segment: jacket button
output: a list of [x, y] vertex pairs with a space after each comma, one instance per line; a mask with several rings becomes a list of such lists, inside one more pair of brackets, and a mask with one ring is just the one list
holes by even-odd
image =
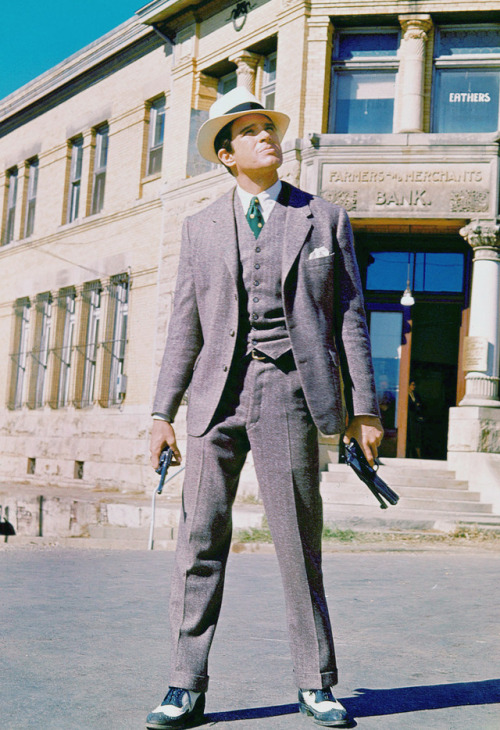
[[228, 368], [228, 366], [226, 365], [223, 366], [223, 371], [226, 372], [227, 372]]
[[229, 333], [231, 337], [234, 337], [235, 335], [235, 330], [230, 330], [230, 333]]

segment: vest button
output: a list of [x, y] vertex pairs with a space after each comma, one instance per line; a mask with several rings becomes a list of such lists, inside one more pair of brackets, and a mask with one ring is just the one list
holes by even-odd
[[260, 269], [260, 264], [256, 263], [254, 266], [255, 269]]
[[260, 247], [256, 247], [255, 252], [259, 253], [261, 252], [261, 248]]
[[258, 297], [254, 297], [253, 300], [253, 302], [257, 303], [258, 301], [259, 303], [259, 299]]
[[252, 314], [252, 319], [255, 320], [259, 319], [258, 318], [258, 315], [255, 313]]

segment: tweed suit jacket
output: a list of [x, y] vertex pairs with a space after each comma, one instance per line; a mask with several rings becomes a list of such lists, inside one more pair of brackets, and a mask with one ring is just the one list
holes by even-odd
[[[283, 190], [288, 198], [282, 257], [282, 299], [291, 346], [307, 403], [316, 426], [325, 434], [339, 433], [345, 427], [341, 388], [341, 370], [344, 400], [349, 414], [379, 414], [374, 382], [371, 354], [359, 274], [354, 251], [351, 226], [345, 210], [283, 182]], [[189, 435], [200, 436], [206, 431], [219, 404], [235, 352], [240, 317], [239, 296], [240, 271], [233, 203], [235, 192], [234, 188], [208, 207], [184, 221], [179, 268], [173, 309], [153, 410], [173, 422], [183, 395], [189, 386], [187, 428]]]

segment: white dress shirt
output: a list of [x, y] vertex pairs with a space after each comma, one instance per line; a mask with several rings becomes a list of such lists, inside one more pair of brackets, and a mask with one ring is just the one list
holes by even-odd
[[277, 180], [272, 186], [256, 195], [250, 193], [237, 186], [237, 193], [241, 202], [245, 215], [247, 214], [251, 201], [254, 197], [258, 198], [264, 219], [264, 222], [267, 222], [277, 200], [282, 186], [281, 180]]

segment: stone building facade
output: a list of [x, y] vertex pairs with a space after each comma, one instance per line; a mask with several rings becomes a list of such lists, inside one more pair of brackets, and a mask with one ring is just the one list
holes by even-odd
[[[194, 138], [216, 96], [239, 84], [249, 87], [268, 106], [287, 112], [292, 121], [284, 142], [283, 178], [347, 208], [352, 220], [365, 291], [379, 395], [386, 431], [383, 454], [445, 459], [500, 509], [499, 278], [500, 255], [498, 138], [500, 95], [500, 3], [488, 0], [478, 3], [439, 1], [375, 4], [359, 0], [339, 4], [314, 0], [254, 0], [250, 2], [155, 0], [137, 11], [135, 18], [4, 101], [1, 147], [4, 201], [0, 255], [8, 275], [2, 288], [0, 372], [7, 390], [1, 413], [3, 475], [34, 469], [52, 479], [71, 479], [83, 469], [84, 480], [140, 488], [147, 484], [146, 461], [149, 406], [171, 310], [183, 218], [211, 202], [232, 184], [227, 173], [208, 164], [195, 151]], [[58, 402], [64, 345], [63, 301], [73, 287], [75, 331], [66, 401]], [[413, 444], [408, 419], [409, 380], [414, 380], [424, 405], [421, 443]], [[89, 322], [96, 295], [100, 306], [92, 399], [88, 399]], [[125, 290], [129, 309], [123, 358], [116, 363], [116, 325]], [[98, 159], [105, 135], [109, 149], [103, 208], [99, 212]], [[153, 175], [147, 169], [155, 127], [164, 117], [165, 133]], [[81, 150], [80, 215], [71, 220], [71, 189]], [[29, 224], [35, 160], [39, 169], [33, 232]], [[52, 322], [48, 346], [42, 328], [50, 305]], [[48, 385], [40, 400], [36, 389], [44, 371]], [[17, 379], [23, 370], [25, 392], [20, 395]], [[177, 426], [183, 439], [183, 413]], [[15, 185], [18, 201], [12, 212]]]

